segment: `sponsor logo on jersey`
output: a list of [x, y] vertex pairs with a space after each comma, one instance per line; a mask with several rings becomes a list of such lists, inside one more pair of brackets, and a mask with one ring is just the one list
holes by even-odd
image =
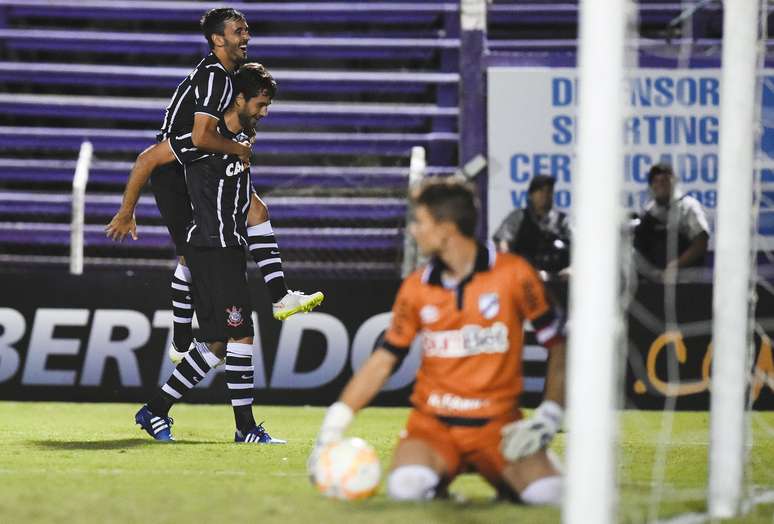
[[437, 306], [431, 305], [426, 305], [420, 309], [420, 318], [423, 324], [430, 324], [434, 323], [439, 320], [440, 316], [439, 311]]
[[226, 169], [226, 175], [230, 177], [232, 176], [236, 176], [240, 174], [245, 170], [244, 165], [241, 160], [236, 160], [236, 161], [229, 163]]
[[478, 302], [480, 312], [484, 318], [490, 320], [497, 316], [500, 310], [500, 303], [498, 294], [494, 292], [492, 293], [485, 293], [480, 295]]
[[241, 326], [244, 322], [241, 309], [235, 306], [230, 307], [232, 308], [227, 308], [226, 311], [228, 314], [227, 322], [228, 326], [233, 327], [237, 327]]
[[430, 407], [448, 410], [459, 411], [466, 411], [477, 410], [487, 405], [489, 400], [483, 399], [462, 397], [449, 393], [442, 394], [433, 392], [428, 396], [427, 403]]
[[476, 325], [467, 325], [459, 330], [440, 331], [434, 332], [426, 331], [422, 333], [422, 348], [425, 356], [444, 358], [461, 358], [489, 353], [505, 353], [508, 348], [508, 328], [503, 322], [496, 322], [491, 326], [486, 328]]

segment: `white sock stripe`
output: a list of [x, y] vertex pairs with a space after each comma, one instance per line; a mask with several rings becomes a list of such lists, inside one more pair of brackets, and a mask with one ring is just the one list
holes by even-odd
[[173, 307], [179, 308], [182, 309], [188, 309], [188, 310], [192, 309], [192, 304], [190, 303], [186, 303], [175, 301], [173, 299], [172, 303]]
[[186, 317], [179, 317], [175, 315], [173, 315], [173, 320], [175, 323], [179, 323], [188, 324], [192, 323], [192, 317], [184, 318]]
[[179, 399], [183, 396], [167, 384], [164, 384], [161, 389], [166, 393], [176, 399]]
[[191, 287], [173, 282], [172, 281], [171, 286], [172, 288], [177, 290], [186, 291], [190, 291], [190, 288]]
[[189, 389], [194, 387], [194, 385], [187, 379], [176, 369], [173, 372], [173, 376], [175, 377], [187, 387], [189, 388]]
[[283, 277], [284, 277], [284, 272], [282, 271], [276, 271], [264, 276], [264, 282], [268, 282], [276, 278]]
[[175, 270], [174, 276], [179, 279], [186, 282], [191, 283], [191, 273], [189, 268], [180, 264], [178, 264]]
[[226, 365], [225, 368], [226, 371], [237, 371], [241, 372], [245, 371], [254, 372], [254, 366], [250, 365]]
[[242, 383], [236, 383], [228, 382], [227, 385], [228, 389], [249, 389], [253, 387], [253, 384], [251, 380], [250, 382]]
[[227, 358], [229, 359], [229, 363], [237, 365], [244, 365], [252, 363], [252, 353], [248, 354], [239, 354], [232, 351], [227, 350]]
[[257, 264], [259, 268], [263, 267], [267, 265], [276, 263], [280, 263], [282, 262], [281, 258], [277, 257], [276, 258], [272, 258], [263, 260], [260, 260]]
[[200, 354], [204, 359], [210, 367], [215, 367], [220, 363], [221, 359], [211, 352], [205, 343], [196, 341], [196, 347]]
[[185, 354], [184, 359], [194, 370], [200, 377], [200, 378], [204, 378], [206, 374], [198, 365], [190, 354], [190, 351]]
[[273, 230], [271, 224], [269, 220], [252, 226], [247, 228], [247, 232], [249, 236], [264, 236], [273, 234]]
[[269, 249], [273, 248], [278, 249], [278, 245], [275, 241], [275, 243], [262, 243], [250, 244], [249, 248], [250, 252], [256, 249]]
[[250, 344], [243, 343], [229, 342], [227, 345], [227, 353], [232, 353], [238, 356], [252, 356], [253, 350], [253, 346]]
[[253, 398], [244, 398], [242, 399], [232, 399], [231, 401], [231, 405], [235, 407], [250, 405], [252, 405], [253, 401]]

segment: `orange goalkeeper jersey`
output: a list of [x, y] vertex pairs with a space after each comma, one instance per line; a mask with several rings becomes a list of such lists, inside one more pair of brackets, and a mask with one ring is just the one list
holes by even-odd
[[444, 268], [442, 262], [435, 260], [405, 279], [396, 297], [391, 324], [385, 335], [384, 347], [394, 353], [408, 350], [415, 337], [421, 337], [422, 357], [411, 399], [412, 404], [421, 411], [443, 416], [477, 418], [487, 418], [514, 412], [518, 407], [518, 398], [523, 386], [522, 368], [523, 324], [526, 319], [532, 323], [539, 342], [548, 347], [563, 339], [563, 325], [547, 298], [543, 285], [534, 269], [522, 258], [516, 255], [497, 253], [491, 243], [488, 247], [479, 246], [473, 275], [454, 286], [444, 282], [442, 276]]

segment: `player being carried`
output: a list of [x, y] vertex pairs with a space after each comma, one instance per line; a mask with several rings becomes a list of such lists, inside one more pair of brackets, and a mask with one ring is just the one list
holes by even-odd
[[[549, 303], [538, 274], [521, 256], [496, 252], [494, 245], [483, 246], [474, 239], [477, 211], [473, 190], [458, 182], [439, 181], [423, 185], [413, 199], [415, 217], [410, 229], [422, 254], [432, 257], [430, 263], [405, 279], [396, 297], [391, 323], [381, 344], [352, 378], [337, 401], [328, 409], [308, 464], [312, 472], [322, 447], [341, 438], [358, 410], [368, 405], [406, 355], [415, 336], [421, 337], [422, 358], [411, 397], [413, 408], [394, 454], [392, 467], [387, 482], [388, 495], [395, 500], [425, 500], [444, 494], [449, 483], [460, 473], [473, 469], [494, 486], [500, 496], [530, 504], [559, 504], [562, 481], [554, 458], [545, 449], [561, 425], [563, 415], [565, 346], [562, 321]], [[523, 387], [522, 367], [523, 324], [526, 319], [533, 324], [539, 342], [550, 349], [544, 401], [531, 418], [523, 419], [518, 400]]]
[[[171, 430], [172, 420], [168, 415], [170, 408], [225, 358], [226, 381], [236, 423], [235, 442], [285, 444], [284, 440], [274, 439], [255, 420], [252, 413], [254, 369], [252, 361], [254, 327], [252, 321], [252, 308], [246, 274], [247, 212], [252, 194], [249, 165], [236, 155], [211, 154], [185, 166], [185, 175], [191, 202], [193, 217], [186, 234], [187, 246], [186, 255], [195, 285], [191, 290], [200, 327], [200, 336], [153, 398], [136, 413], [135, 420], [153, 438], [164, 441], [173, 440]], [[236, 142], [245, 129], [253, 130], [258, 120], [266, 115], [276, 88], [274, 80], [262, 65], [252, 63], [241, 66], [234, 78], [236, 96], [233, 106], [226, 112], [219, 127], [220, 135]], [[155, 146], [147, 153], [151, 159], [168, 154], [169, 147], [162, 143]]]
[[[121, 207], [105, 229], [108, 237], [120, 241], [128, 234], [137, 239], [134, 211], [142, 189], [149, 177], [159, 210], [174, 242], [179, 259], [171, 283], [173, 318], [173, 342], [169, 349], [170, 358], [177, 364], [192, 344], [191, 322], [193, 314], [191, 273], [186, 263], [186, 234], [192, 218], [190, 200], [186, 186], [183, 166], [199, 160], [212, 153], [236, 155], [246, 164], [250, 163], [251, 145], [246, 136], [240, 141], [228, 140], [217, 131], [226, 108], [230, 106], [235, 92], [233, 84], [234, 71], [247, 59], [247, 44], [250, 38], [248, 25], [243, 14], [231, 8], [215, 8], [206, 12], [201, 21], [201, 29], [212, 50], [178, 86], [167, 108], [161, 130], [157, 136], [160, 147], [151, 147], [139, 155], [127, 182]], [[274, 317], [282, 321], [294, 313], [311, 310], [323, 301], [323, 294], [319, 292], [308, 295], [287, 289], [280, 253], [265, 203], [251, 190], [247, 234], [249, 249], [261, 272], [272, 299]], [[253, 134], [253, 129], [246, 129], [244, 133]]]

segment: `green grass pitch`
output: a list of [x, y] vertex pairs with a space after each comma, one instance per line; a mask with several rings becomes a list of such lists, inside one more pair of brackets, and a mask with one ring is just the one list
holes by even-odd
[[[161, 444], [153, 441], [133, 424], [133, 414], [139, 406], [127, 404], [5, 403], [0, 403], [0, 523], [71, 522], [75, 523], [138, 522], [171, 523], [189, 522], [364, 523], [559, 523], [559, 510], [491, 503], [492, 490], [474, 474], [460, 477], [451, 488], [462, 500], [421, 504], [399, 504], [388, 501], [382, 492], [367, 501], [349, 503], [326, 500], [309, 485], [304, 465], [324, 412], [323, 408], [255, 406], [256, 415], [275, 436], [288, 439], [288, 446], [234, 445], [231, 409], [227, 406], [181, 405], [174, 408], [176, 444]], [[686, 512], [705, 512], [704, 494], [707, 472], [708, 413], [677, 413], [665, 458], [665, 482], [657, 484], [662, 494], [659, 516], [663, 518]], [[618, 476], [621, 491], [619, 522], [647, 522], [653, 489], [652, 472], [663, 413], [626, 411], [622, 417]], [[391, 451], [408, 412], [404, 409], [368, 408], [359, 414], [349, 433], [366, 439], [377, 448], [386, 467]], [[751, 453], [748, 485], [774, 490], [774, 413], [753, 413], [754, 444]], [[773, 523], [774, 504], [759, 505], [747, 516], [727, 522]], [[561, 433], [553, 446], [562, 455], [566, 436]]]

